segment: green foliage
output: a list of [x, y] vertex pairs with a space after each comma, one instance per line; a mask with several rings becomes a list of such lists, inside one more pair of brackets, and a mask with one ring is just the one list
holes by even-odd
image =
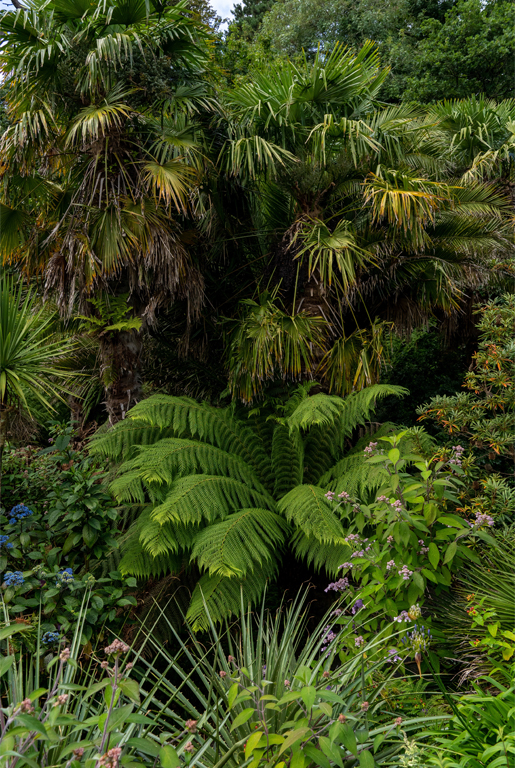
[[424, 760], [424, 764], [436, 768], [463, 768], [467, 766], [478, 768], [487, 765], [497, 768], [509, 768], [515, 756], [515, 712], [512, 705], [515, 690], [512, 668], [505, 676], [503, 683], [495, 682], [489, 677], [482, 679], [473, 686], [474, 692], [456, 699], [454, 707], [454, 716], [445, 735], [430, 733], [432, 746], [424, 748], [421, 756]]
[[[3, 599], [12, 615], [21, 616], [33, 626], [38, 616], [44, 632], [73, 631], [85, 594], [90, 594], [89, 605], [84, 618], [81, 640], [84, 645], [102, 633], [101, 626], [107, 621], [112, 629], [124, 621], [123, 609], [136, 603], [135, 597], [126, 595], [127, 590], [136, 586], [136, 579], [123, 577], [113, 567], [103, 570], [100, 566], [117, 546], [117, 531], [118, 514], [102, 483], [105, 473], [100, 464], [72, 449], [70, 443], [71, 429], [54, 428], [51, 446], [34, 456], [28, 451], [18, 451], [7, 455], [7, 470], [4, 497], [7, 507], [0, 516], [1, 531], [7, 539], [0, 549], [0, 570], [4, 584]], [[8, 585], [6, 575], [10, 572], [21, 573], [21, 583]]]
[[[0, 656], [0, 688], [2, 696], [2, 713], [0, 731], [0, 765], [4, 768], [31, 768], [50, 764], [58, 768], [92, 768], [99, 764], [114, 766], [129, 764], [135, 768], [149, 766], [149, 760], [159, 759], [163, 768], [176, 767], [179, 760], [176, 749], [170, 744], [162, 744], [157, 739], [157, 718], [151, 717], [154, 700], [152, 688], [149, 684], [149, 696], [140, 696], [141, 681], [131, 671], [133, 663], [128, 661], [129, 646], [119, 641], [103, 649], [106, 659], [101, 674], [97, 674], [98, 665], [91, 662], [83, 666], [80, 657], [81, 626], [87, 606], [87, 599], [79, 609], [77, 629], [69, 645], [63, 645], [59, 653], [43, 655], [44, 646], [38, 642], [36, 652], [24, 656], [15, 653], [16, 633], [28, 629], [22, 625], [7, 622], [0, 632], [0, 641], [7, 646]], [[180, 753], [185, 744], [183, 737], [186, 732], [183, 728], [174, 741]]]
[[422, 419], [433, 418], [450, 434], [466, 436], [478, 450], [487, 448], [494, 454], [515, 457], [513, 438], [515, 427], [515, 387], [513, 382], [515, 371], [515, 298], [507, 293], [478, 309], [480, 338], [477, 352], [473, 355], [474, 367], [466, 374], [464, 386], [468, 391], [452, 396], [434, 397], [429, 404], [418, 409]]
[[54, 334], [52, 327], [52, 318], [44, 308], [38, 305], [35, 293], [31, 290], [26, 291], [20, 282], [16, 287], [12, 279], [2, 276], [0, 280], [0, 477], [1, 473], [1, 458], [11, 420], [22, 415], [32, 419], [35, 404], [48, 411], [54, 409], [51, 401], [62, 400], [63, 390], [62, 382], [70, 378], [70, 373], [62, 363], [63, 358], [72, 351], [73, 345]]
[[[122, 462], [111, 490], [120, 501], [141, 503], [143, 510], [122, 544], [121, 571], [142, 577], [172, 572], [187, 562], [195, 563], [205, 572], [193, 594], [189, 617], [197, 628], [206, 624], [203, 596], [215, 621], [237, 610], [240, 585], [243, 578], [246, 597], [255, 601], [276, 571], [281, 550], [297, 532], [304, 537], [300, 556], [311, 559], [310, 544], [323, 558], [322, 544], [331, 552], [335, 544], [343, 545], [344, 529], [331, 510], [321, 486], [305, 484], [305, 459], [314, 453], [323, 433], [333, 436], [329, 459], [334, 464], [346, 453], [345, 439], [359, 426], [368, 422], [377, 399], [393, 394], [404, 395], [402, 388], [378, 385], [349, 396], [347, 400], [322, 394], [308, 395], [309, 387], [301, 386], [289, 400], [259, 416], [237, 411], [234, 406], [223, 409], [181, 398], [156, 395], [138, 404], [117, 427], [93, 438], [90, 451]], [[309, 468], [314, 483], [320, 482], [313, 461]], [[327, 468], [327, 458], [318, 465], [324, 473]]]
[[496, 521], [488, 515], [478, 512], [473, 520], [464, 519], [459, 513], [459, 495], [464, 477], [462, 449], [446, 456], [438, 454], [428, 459], [407, 451], [401, 440], [406, 433], [397, 435], [380, 437], [365, 449], [368, 465], [380, 467], [381, 483], [376, 492], [377, 499], [366, 505], [345, 490], [345, 477], [333, 481], [328, 496], [337, 503], [332, 519], [340, 516], [346, 531], [344, 539], [348, 549], [342, 551], [342, 563], [338, 566], [344, 581], [331, 585], [328, 589], [345, 590], [348, 586], [345, 580], [351, 578], [364, 602], [361, 622], [365, 622], [364, 632], [374, 631], [386, 615], [397, 614], [396, 621], [402, 622], [415, 604], [423, 601], [429, 585], [438, 594], [449, 589], [453, 573], [460, 573], [465, 564], [479, 560], [471, 549], [475, 539], [496, 545], [488, 532]]

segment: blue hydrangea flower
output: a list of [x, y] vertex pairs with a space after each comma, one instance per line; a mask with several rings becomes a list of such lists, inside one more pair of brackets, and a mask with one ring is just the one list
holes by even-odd
[[12, 549], [15, 545], [9, 541], [9, 536], [7, 535], [1, 535], [0, 538], [0, 548], [4, 547], [7, 549]]
[[11, 525], [16, 524], [16, 522], [25, 518], [29, 516], [33, 515], [33, 511], [26, 506], [22, 504], [17, 504], [11, 509], [10, 514], [11, 516], [9, 521]]
[[47, 644], [47, 645], [52, 644], [56, 642], [60, 639], [60, 634], [57, 632], [48, 631], [50, 632], [45, 632], [42, 637], [42, 643]]
[[4, 578], [4, 583], [8, 586], [16, 586], [21, 585], [25, 582], [22, 571], [9, 572], [11, 571], [5, 573]]
[[73, 570], [70, 568], [65, 568], [58, 572], [56, 582], [56, 586], [62, 586], [70, 583], [74, 581]]

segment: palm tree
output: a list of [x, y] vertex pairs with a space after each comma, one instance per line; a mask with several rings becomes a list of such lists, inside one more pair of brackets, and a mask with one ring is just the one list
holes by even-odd
[[[129, 295], [134, 314], [146, 324], [152, 323], [159, 306], [182, 297], [188, 302], [188, 317], [195, 318], [203, 301], [203, 280], [186, 246], [190, 194], [199, 182], [203, 167], [199, 114], [211, 106], [203, 78], [209, 58], [206, 28], [189, 13], [184, 1], [172, 6], [163, 2], [69, 3], [64, 0], [33, 0], [23, 10], [3, 13], [0, 22], [3, 44], [0, 58], [12, 123], [2, 138], [3, 187], [0, 208], [0, 249], [3, 259], [16, 262], [28, 275], [42, 275], [46, 292], [55, 294], [62, 312], [93, 312], [87, 298]], [[113, 424], [141, 397], [140, 361], [142, 349], [141, 331], [133, 326], [100, 336], [101, 367], [112, 372], [106, 391], [106, 406]]]
[[344, 399], [319, 393], [308, 397], [310, 385], [302, 385], [282, 404], [249, 412], [235, 407], [215, 408], [188, 398], [154, 395], [135, 406], [125, 420], [106, 433], [95, 436], [89, 450], [122, 463], [111, 489], [120, 502], [140, 505], [140, 514], [122, 541], [123, 558], [118, 568], [139, 577], [163, 577], [195, 564], [203, 573], [193, 593], [188, 616], [198, 629], [205, 624], [204, 600], [214, 621], [239, 610], [241, 587], [246, 601], [255, 602], [264, 590], [267, 580], [276, 577], [282, 548], [334, 577], [340, 564], [351, 555], [345, 542], [345, 519], [353, 507], [345, 502], [335, 513], [326, 491], [368, 495], [382, 483], [381, 469], [364, 464], [362, 440], [350, 453], [345, 442], [357, 426], [367, 423], [378, 399], [392, 394], [403, 395], [407, 390], [387, 385], [371, 386]]
[[[470, 179], [454, 180], [453, 149], [442, 147], [439, 121], [407, 105], [385, 107], [378, 102], [377, 94], [388, 73], [382, 69], [374, 45], [368, 42], [356, 56], [338, 45], [328, 56], [319, 52], [313, 62], [275, 64], [267, 71], [257, 72], [249, 82], [235, 88], [226, 98], [230, 141], [221, 151], [221, 162], [228, 175], [245, 181], [250, 200], [251, 225], [262, 253], [272, 253], [267, 268], [261, 273], [261, 281], [281, 288], [274, 308], [306, 323], [307, 317], [324, 319], [322, 336], [314, 346], [310, 364], [304, 363], [303, 376], [317, 378], [334, 393], [342, 394], [376, 380], [383, 352], [383, 340], [389, 320], [400, 328], [411, 328], [435, 312], [448, 316], [457, 312], [468, 290], [510, 273], [502, 264], [513, 251], [509, 203], [502, 190]], [[264, 382], [255, 363], [256, 349], [250, 342], [258, 327], [247, 333], [248, 344], [235, 343], [229, 350], [233, 369], [255, 378], [254, 396]], [[281, 148], [289, 155], [271, 154], [266, 173], [259, 166], [261, 140]], [[243, 309], [240, 327], [249, 329], [249, 320], [257, 316]], [[232, 375], [233, 392], [252, 391]], [[258, 332], [268, 338], [262, 315]]]
[[33, 291], [24, 292], [22, 285], [15, 287], [12, 279], [3, 276], [0, 280], [0, 504], [3, 453], [9, 433], [19, 433], [21, 417], [33, 419], [38, 406], [51, 411], [55, 400], [62, 400], [63, 389], [62, 381], [70, 378], [70, 372], [61, 362], [73, 349], [73, 343], [56, 337], [52, 328], [53, 319], [46, 309], [37, 306], [37, 298]]

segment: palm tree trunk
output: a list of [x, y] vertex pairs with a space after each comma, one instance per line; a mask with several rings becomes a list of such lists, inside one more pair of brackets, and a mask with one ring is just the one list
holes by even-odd
[[111, 425], [125, 418], [128, 410], [142, 399], [142, 382], [140, 369], [142, 350], [142, 334], [137, 331], [122, 331], [107, 334], [100, 339], [101, 372], [104, 383], [106, 399], [105, 403]]

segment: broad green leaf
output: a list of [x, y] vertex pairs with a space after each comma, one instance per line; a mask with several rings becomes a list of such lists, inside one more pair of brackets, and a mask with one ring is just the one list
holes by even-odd
[[346, 749], [351, 752], [355, 756], [357, 756], [357, 743], [355, 735], [353, 730], [351, 726], [346, 722], [343, 726], [341, 734], [341, 740]]
[[264, 732], [260, 731], [255, 731], [249, 738], [246, 744], [245, 749], [245, 759], [248, 759], [254, 750], [258, 745]]
[[307, 710], [311, 710], [314, 704], [316, 693], [316, 689], [312, 686], [305, 686], [301, 692], [302, 698]]
[[180, 758], [177, 754], [176, 750], [170, 745], [162, 746], [159, 752], [159, 756], [161, 764], [161, 768], [180, 768], [181, 764]]
[[296, 742], [303, 738], [306, 734], [311, 732], [311, 729], [306, 727], [302, 727], [289, 732], [279, 751], [279, 755], [282, 753]]
[[20, 632], [24, 632], [29, 630], [33, 627], [31, 625], [21, 624], [11, 624], [7, 626], [0, 628], [0, 641], [5, 639], [15, 634]]
[[305, 745], [303, 750], [305, 754], [316, 766], [320, 766], [322, 768], [331, 768], [331, 764], [325, 755], [312, 744]]
[[0, 677], [8, 671], [12, 665], [15, 659], [14, 655], [9, 656], [0, 657]]
[[137, 681], [133, 679], [126, 679], [119, 682], [119, 686], [123, 694], [132, 700], [138, 702], [140, 701], [139, 689], [139, 685]]
[[449, 545], [446, 550], [444, 560], [444, 564], [446, 564], [452, 561], [456, 553], [457, 549], [457, 543], [454, 541], [449, 544]]
[[245, 723], [252, 717], [255, 711], [254, 708], [246, 708], [237, 716], [231, 726], [230, 731], [232, 731]]
[[133, 747], [144, 754], [149, 755], [152, 757], [156, 757], [160, 756], [160, 745], [152, 740], [138, 737], [132, 737], [127, 742], [127, 746]]
[[429, 548], [428, 557], [430, 562], [434, 569], [436, 569], [438, 565], [440, 558], [440, 554], [439, 550], [437, 546], [434, 542], [429, 543]]
[[388, 457], [392, 463], [396, 464], [400, 457], [400, 452], [398, 448], [392, 448], [388, 453]]
[[359, 760], [360, 768], [374, 768], [375, 764], [374, 758], [369, 750], [363, 750], [359, 756]]

